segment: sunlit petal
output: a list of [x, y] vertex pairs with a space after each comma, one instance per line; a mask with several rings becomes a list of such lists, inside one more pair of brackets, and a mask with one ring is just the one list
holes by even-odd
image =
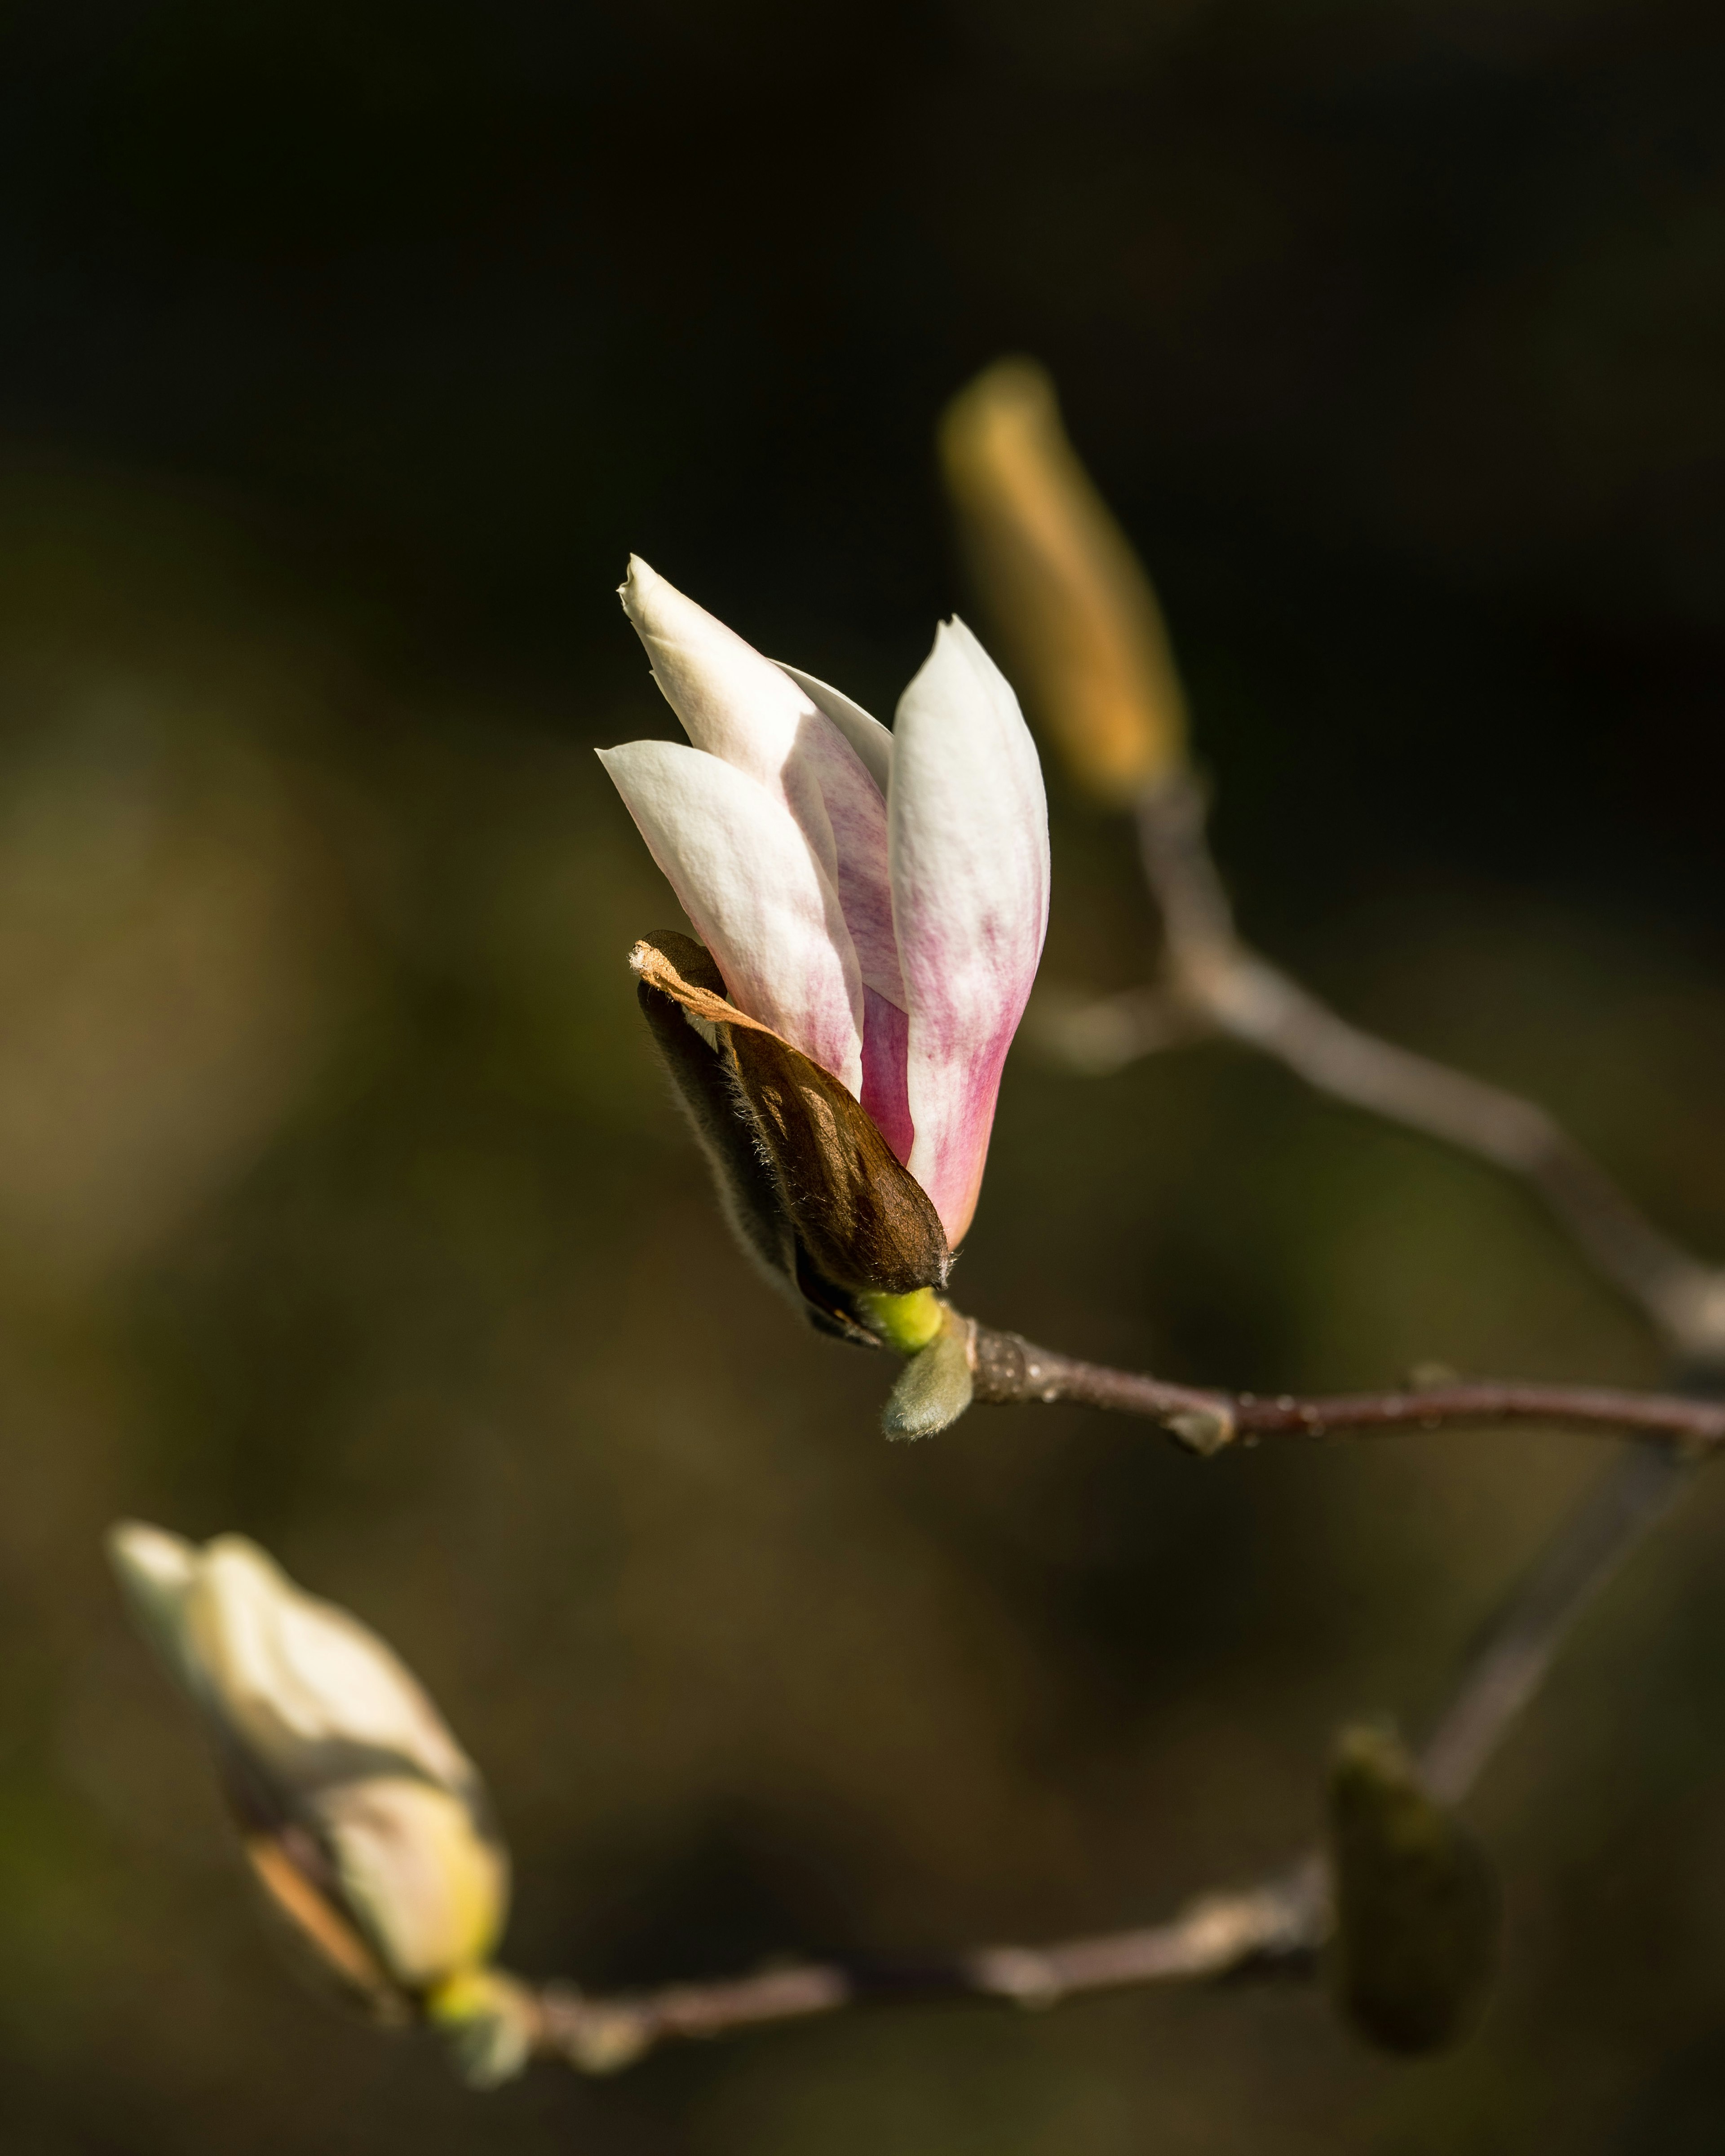
[[768, 660], [636, 557], [619, 596], [649, 658], [654, 676], [695, 746], [754, 779], [791, 813], [821, 870], [836, 891], [865, 982], [902, 1007], [904, 998], [894, 942], [883, 784], [873, 768], [880, 757], [875, 735], [890, 745], [891, 736], [857, 706]]
[[738, 1006], [779, 1033], [860, 1096], [862, 1081], [862, 982], [835, 889], [817, 865], [798, 828], [785, 808], [752, 778], [717, 757], [675, 742], [639, 742], [598, 753]]
[[908, 1166], [933, 1199], [955, 1245], [974, 1213], [1004, 1056], [1029, 993], [1046, 929], [1050, 870], [1045, 800], [1036, 752], [1011, 688], [970, 631], [957, 620], [941, 627], [931, 656], [905, 691], [896, 715], [889, 813], [895, 921], [910, 1016], [906, 1085], [916, 1139]]
[[893, 736], [891, 731], [840, 691], [806, 672], [778, 661], [781, 670], [804, 691], [819, 710], [840, 730], [885, 797], [891, 768]]

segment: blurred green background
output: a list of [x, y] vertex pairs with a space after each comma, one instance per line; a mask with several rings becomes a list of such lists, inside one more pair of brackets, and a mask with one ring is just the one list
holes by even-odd
[[[1409, 2066], [1368, 2055], [1299, 1987], [1128, 1997], [1049, 2015], [887, 2014], [668, 2056], [596, 2087], [546, 2069], [491, 2099], [460, 2092], [430, 2049], [346, 2025], [284, 1981], [252, 1922], [191, 1727], [121, 1623], [97, 1537], [123, 1511], [197, 1535], [239, 1527], [387, 1633], [424, 1675], [490, 1777], [519, 1864], [511, 1963], [607, 1984], [737, 1969], [786, 1948], [917, 1951], [1142, 1921], [1285, 1856], [1312, 1831], [1330, 1732], [1361, 1710], [1420, 1717], [1529, 1549], [1606, 1460], [1596, 1440], [1489, 1434], [1194, 1462], [1138, 1429], [1069, 1411], [982, 1411], [921, 1449], [879, 1440], [883, 1368], [801, 1332], [733, 1256], [645, 1048], [623, 954], [672, 909], [589, 748], [669, 725], [611, 593], [631, 546], [754, 639], [888, 711], [942, 613], [966, 603], [935, 492], [930, 430], [942, 398], [1002, 349], [1035, 352], [1165, 594], [1220, 796], [1217, 843], [1253, 932], [1354, 1015], [1548, 1101], [1675, 1231], [1725, 1252], [1725, 885], [1718, 873], [1725, 616], [1725, 33], [1714, 11], [1651, 0], [976, 0], [830, 9], [716, 0], [23, 0], [0, 21], [0, 2128], [20, 2156], [592, 2150], [602, 2156], [1303, 2156], [1316, 2150], [1712, 2152], [1725, 2140], [1725, 1487], [1708, 1482], [1613, 1589], [1471, 1809], [1507, 1879], [1507, 1967], [1483, 2031], [1450, 2059]], [[1068, 1349], [1255, 1387], [1380, 1383], [1431, 1358], [1472, 1371], [1652, 1382], [1653, 1347], [1513, 1189], [1219, 1048], [1081, 1081], [1017, 1051], [961, 1286], [966, 1307]], [[1153, 927], [1123, 833], [1054, 781], [1056, 898], [1045, 981], [1111, 988], [1142, 977]]]

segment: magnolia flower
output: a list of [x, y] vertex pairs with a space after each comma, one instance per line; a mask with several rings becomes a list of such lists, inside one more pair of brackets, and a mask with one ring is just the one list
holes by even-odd
[[301, 1592], [254, 1543], [230, 1534], [199, 1547], [154, 1527], [129, 1522], [110, 1531], [107, 1550], [134, 1621], [203, 1719], [251, 1870], [269, 1904], [325, 1973], [382, 2019], [404, 2020], [419, 2008], [438, 2020], [477, 2021], [487, 2033], [476, 2066], [471, 2028], [464, 2039], [474, 2079], [496, 2079], [521, 2062], [522, 2040], [497, 2012], [507, 1983], [486, 1969], [508, 1906], [508, 1866], [479, 1774], [416, 1679], [384, 1642], [345, 1610]]
[[1025, 1006], [1045, 935], [1050, 875], [1045, 803], [1038, 757], [1011, 688], [972, 633], [957, 619], [941, 626], [930, 656], [904, 692], [891, 732], [834, 689], [766, 659], [635, 558], [620, 597], [691, 744], [642, 740], [600, 754], [608, 771], [719, 971], [732, 1007], [803, 1054], [863, 1106], [891, 1152], [931, 1199], [948, 1246], [963, 1238], [975, 1211], [1005, 1054]]

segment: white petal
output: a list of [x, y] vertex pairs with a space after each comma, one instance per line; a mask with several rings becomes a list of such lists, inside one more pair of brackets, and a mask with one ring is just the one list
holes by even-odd
[[798, 827], [782, 804], [752, 778], [714, 757], [677, 743], [640, 741], [598, 753], [656, 860], [721, 972], [733, 1002], [800, 1048], [856, 1093], [860, 1093], [862, 993], [857, 957], [833, 886], [817, 865]]
[[110, 1529], [106, 1540], [107, 1553], [131, 1616], [172, 1676], [188, 1691], [197, 1693], [199, 1673], [187, 1642], [187, 1602], [196, 1575], [198, 1554], [193, 1544], [177, 1536], [141, 1522], [123, 1522]]
[[893, 737], [891, 731], [839, 690], [785, 662], [775, 662], [803, 690], [817, 708], [841, 732], [884, 796], [887, 789], [891, 767]]
[[300, 1592], [261, 1548], [230, 1535], [211, 1543], [203, 1553], [187, 1605], [187, 1639], [202, 1671], [203, 1696], [210, 1710], [269, 1780], [293, 1794], [350, 1766], [354, 1756], [396, 1760], [448, 1789], [465, 1791], [476, 1783], [476, 1773], [418, 1681], [384, 1642], [343, 1609]]
[[623, 604], [648, 654], [654, 677], [695, 746], [749, 774], [771, 793], [778, 793], [805, 721], [815, 715], [810, 699], [777, 666], [636, 557], [631, 557], [627, 580], [619, 591]]
[[631, 557], [629, 578], [619, 591], [625, 609], [649, 655], [655, 678], [695, 746], [752, 778], [789, 811], [838, 896], [865, 980], [880, 993], [902, 1004], [903, 994], [893, 937], [883, 784], [851, 737], [870, 729], [891, 747], [888, 732], [834, 692], [832, 711], [792, 671], [768, 660], [638, 558]]
[[383, 1776], [341, 1784], [330, 1789], [313, 1809], [316, 1825], [336, 1865], [342, 1901], [397, 1981], [409, 1989], [426, 1988], [487, 1958], [501, 1931], [507, 1897], [507, 1861], [499, 1845], [479, 1831], [467, 1807], [447, 1792], [408, 1779]]
[[906, 1089], [916, 1139], [909, 1166], [934, 1201], [952, 1243], [959, 1241], [974, 1211], [1004, 1056], [1028, 998], [1045, 935], [1050, 876], [1045, 797], [1035, 750], [1010, 686], [969, 630], [956, 620], [940, 628], [931, 656], [905, 691], [896, 715], [889, 817], [895, 921], [910, 1014]]

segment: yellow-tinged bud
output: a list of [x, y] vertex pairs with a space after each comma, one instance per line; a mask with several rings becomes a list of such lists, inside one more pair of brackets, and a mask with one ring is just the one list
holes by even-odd
[[302, 1593], [255, 1544], [227, 1535], [202, 1547], [134, 1522], [110, 1531], [108, 1551], [133, 1620], [203, 1720], [254, 1881], [271, 1912], [317, 1971], [382, 2020], [406, 2020], [454, 1979], [482, 1970], [495, 1945], [507, 1907], [509, 1870], [479, 1774], [416, 1679], [382, 1640], [342, 1609]]
[[1019, 683], [1081, 784], [1102, 800], [1123, 803], [1177, 773], [1186, 762], [1187, 709], [1161, 611], [1146, 571], [1077, 457], [1063, 429], [1053, 385], [1044, 368], [1025, 358], [998, 361], [951, 401], [939, 426], [942, 470], [979, 589], [1012, 659]]
[[864, 1291], [856, 1296], [857, 1304], [871, 1328], [888, 1348], [903, 1355], [913, 1355], [929, 1345], [942, 1331], [944, 1308], [932, 1288], [923, 1287], [907, 1294], [892, 1295]]

